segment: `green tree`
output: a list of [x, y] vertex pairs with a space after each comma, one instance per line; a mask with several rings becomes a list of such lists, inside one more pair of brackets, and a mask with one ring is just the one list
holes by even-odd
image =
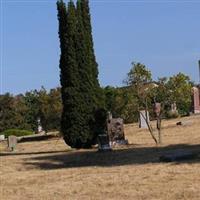
[[148, 83], [152, 81], [152, 78], [151, 71], [147, 69], [145, 65], [144, 64], [132, 62], [132, 67], [128, 74], [127, 75], [127, 79], [124, 81], [128, 84], [126, 85], [135, 85]]
[[178, 110], [181, 115], [188, 115], [190, 111], [191, 107], [191, 103], [192, 99], [191, 98], [192, 84], [190, 79], [189, 76], [186, 75], [182, 73], [178, 73], [178, 74], [173, 76], [169, 78], [169, 80], [167, 84], [168, 89], [170, 92], [170, 97], [169, 99], [171, 103], [176, 103], [177, 107]]
[[60, 74], [61, 90], [63, 106], [63, 109], [61, 121], [61, 130], [63, 134], [64, 139], [67, 144], [73, 147], [81, 147], [81, 141], [80, 132], [82, 128], [82, 120], [80, 102], [81, 97], [79, 87], [79, 76], [78, 67], [76, 59], [76, 48], [75, 44], [76, 40], [76, 14], [75, 7], [72, 1], [69, 2], [68, 7], [68, 12], [66, 9], [66, 4], [62, 1], [58, 1], [57, 3], [59, 26], [59, 33], [61, 53], [60, 60], [60, 68], [61, 72]]
[[15, 113], [13, 117], [14, 117], [13, 122], [14, 124], [15, 122], [15, 127], [19, 129], [30, 130], [32, 130], [32, 128], [31, 124], [27, 122], [25, 115], [26, 117], [28, 110], [29, 112], [29, 109], [26, 104], [25, 100], [24, 95], [20, 94], [14, 97], [13, 108], [14, 113]]
[[50, 96], [49, 102], [50, 108], [48, 124], [49, 125], [48, 129], [51, 130], [60, 130], [61, 115], [62, 111], [62, 106], [61, 93], [60, 88], [54, 88], [56, 89], [51, 89], [49, 93], [49, 98]]
[[8, 93], [4, 94], [6, 95], [0, 95], [0, 132], [1, 132], [7, 129], [12, 128], [16, 128], [16, 127], [13, 123], [13, 117], [15, 113], [14, 112], [13, 106], [14, 98]]
[[117, 105], [115, 105], [117, 94], [118, 96], [117, 89], [111, 86], [105, 86], [107, 87], [103, 88], [103, 90], [105, 98], [105, 106], [106, 110], [110, 111], [113, 115], [114, 117], [116, 113], [115, 112], [115, 106]]
[[90, 66], [91, 74], [91, 80], [95, 89], [97, 90], [96, 93], [96, 100], [97, 104], [100, 103], [100, 106], [102, 102], [99, 102], [99, 98], [102, 100], [101, 98], [102, 92], [101, 92], [99, 83], [98, 78], [98, 64], [97, 64], [94, 50], [94, 46], [92, 34], [91, 18], [90, 16], [89, 1], [87, 0], [78, 0], [77, 3], [77, 8], [78, 12], [81, 16], [80, 15], [80, 19], [82, 22], [83, 29], [85, 38], [85, 42], [87, 54], [88, 65]]
[[60, 123], [61, 119], [62, 107], [61, 97], [60, 90], [59, 88], [51, 89], [49, 94], [43, 86], [38, 92], [37, 90], [38, 103], [38, 107], [39, 111], [38, 116], [40, 119], [43, 130], [47, 131], [45, 132], [52, 130], [60, 130]]
[[94, 50], [94, 46], [92, 34], [91, 18], [90, 16], [89, 1], [87, 0], [78, 0], [77, 3], [78, 30], [79, 40], [78, 44], [82, 43], [82, 48], [84, 45], [84, 53], [83, 51], [84, 57], [84, 62], [87, 67], [87, 72], [89, 77], [92, 90], [91, 90], [94, 101], [95, 109], [99, 108], [100, 107], [104, 107], [104, 95], [103, 91], [100, 87], [100, 85], [98, 79], [98, 64], [97, 64]]
[[[147, 119], [147, 112], [152, 106], [152, 100], [150, 95], [151, 93], [152, 88], [156, 87], [154, 83], [152, 83], [151, 73], [146, 67], [146, 66], [140, 63], [132, 63], [133, 66], [128, 74], [126, 82], [127, 84], [132, 90], [137, 101], [138, 112], [142, 115], [144, 115], [139, 111], [142, 109], [146, 110], [145, 111], [145, 116], [143, 116], [146, 121], [149, 131], [153, 139], [157, 144], [158, 142], [158, 141], [155, 136], [154, 131], [150, 123]], [[160, 130], [160, 125], [159, 128]]]
[[151, 103], [150, 101], [151, 101], [149, 97], [149, 92], [152, 87], [154, 87], [154, 84], [150, 82], [152, 82], [152, 76], [150, 70], [147, 69], [146, 66], [140, 63], [136, 63], [134, 62], [132, 63], [132, 67], [131, 69], [127, 75], [127, 79], [125, 81], [126, 84], [130, 87], [132, 91], [131, 91], [134, 95], [138, 105], [138, 110], [143, 109], [145, 109], [147, 105]]
[[35, 91], [26, 92], [24, 97], [24, 101], [27, 108], [27, 111], [24, 116], [26, 123], [30, 125], [31, 126], [31, 130], [35, 131], [36, 133], [37, 131], [38, 123], [37, 121], [39, 117], [39, 107], [38, 98], [38, 94], [37, 90], [33, 90]]
[[61, 129], [64, 136], [64, 139], [67, 144], [73, 147], [79, 148], [83, 148], [90, 147], [94, 140], [96, 136], [94, 132], [94, 121], [95, 123], [94, 114], [96, 107], [97, 109], [96, 96], [96, 88], [94, 82], [93, 74], [93, 70], [89, 53], [88, 49], [87, 36], [83, 21], [82, 11], [81, 4], [85, 1], [77, 1], [77, 9], [72, 1], [69, 2], [67, 11], [64, 1], [58, 1], [57, 3], [59, 26], [59, 33], [61, 53], [60, 64], [61, 75], [60, 76], [63, 107], [62, 117], [61, 124]]
[[1, 132], [7, 129], [21, 129], [32, 130], [32, 127], [30, 123], [28, 122], [26, 117], [29, 110], [29, 109], [26, 104], [25, 99], [23, 95], [12, 96], [11, 94], [7, 93], [3, 95], [0, 95], [0, 132]]

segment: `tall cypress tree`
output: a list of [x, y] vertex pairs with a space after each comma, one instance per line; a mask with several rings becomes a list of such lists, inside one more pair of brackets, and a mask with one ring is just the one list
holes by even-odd
[[58, 15], [59, 25], [59, 33], [61, 53], [60, 60], [60, 76], [62, 99], [63, 105], [63, 109], [61, 123], [61, 130], [63, 134], [65, 142], [69, 145], [73, 147], [78, 147], [81, 140], [79, 136], [79, 132], [82, 128], [81, 123], [83, 121], [80, 110], [80, 101], [79, 80], [79, 76], [78, 67], [76, 59], [76, 47], [75, 43], [76, 33], [76, 15], [75, 6], [71, 0], [68, 5], [68, 10], [66, 10], [66, 5], [62, 0], [57, 2]]
[[81, 3], [77, 2], [77, 11], [76, 9], [77, 17], [77, 35], [76, 46], [77, 60], [79, 72], [80, 79], [82, 84], [80, 84], [80, 89], [83, 100], [84, 99], [82, 112], [84, 113], [85, 123], [85, 127], [84, 125], [85, 131], [86, 136], [87, 134], [87, 143], [90, 144], [94, 140], [95, 136], [94, 129], [93, 131], [94, 119], [94, 112], [96, 108], [95, 95], [95, 91], [93, 83], [93, 78], [91, 66], [87, 48], [87, 40], [84, 28], [84, 24], [83, 23], [80, 4]]
[[[91, 18], [90, 16], [89, 1], [87, 0], [78, 0], [77, 3], [78, 4], [80, 5], [81, 15], [81, 19], [82, 21], [85, 38], [85, 42], [87, 54], [87, 56], [86, 58], [91, 71], [91, 79], [93, 86], [95, 94], [95, 103], [97, 107], [99, 107], [103, 106], [103, 100], [104, 100], [102, 91], [101, 90], [98, 79], [98, 64], [97, 64], [94, 50], [94, 46], [92, 34]], [[77, 8], [78, 10], [78, 5]]]
[[98, 65], [96, 61], [96, 58], [94, 52], [94, 48], [92, 34], [91, 18], [90, 16], [89, 1], [87, 0], [78, 0], [78, 2], [80, 5], [81, 12], [82, 18], [82, 23], [84, 28], [86, 40], [85, 39], [85, 43], [87, 46], [87, 52], [89, 56], [91, 68], [92, 68], [93, 76], [94, 80], [93, 80], [97, 87], [98, 85], [99, 87], [98, 78]]
[[[97, 89], [100, 88], [97, 78], [98, 74], [97, 66], [94, 54], [92, 38], [91, 32], [89, 35], [89, 29], [85, 27], [85, 21], [82, 6], [82, 1], [77, 1], [77, 9], [72, 0], [68, 4], [67, 10], [65, 3], [61, 0], [57, 2], [59, 26], [59, 32], [61, 53], [60, 62], [60, 77], [63, 106], [61, 125], [61, 130], [64, 136], [65, 142], [72, 147], [79, 148], [86, 148], [91, 146], [96, 137], [94, 130], [94, 112], [97, 107]], [[89, 6], [88, 8], [88, 17], [89, 15]], [[88, 22], [90, 26], [90, 17]], [[84, 2], [88, 6], [88, 2]]]

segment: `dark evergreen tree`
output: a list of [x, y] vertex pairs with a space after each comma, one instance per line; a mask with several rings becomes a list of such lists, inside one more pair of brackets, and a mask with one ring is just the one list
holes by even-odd
[[62, 0], [57, 2], [58, 15], [59, 25], [59, 32], [61, 53], [60, 60], [60, 77], [62, 98], [63, 106], [63, 110], [61, 120], [61, 130], [63, 134], [65, 142], [69, 145], [73, 147], [78, 147], [78, 144], [79, 136], [81, 128], [80, 109], [79, 99], [80, 95], [79, 90], [79, 79], [78, 68], [76, 60], [75, 38], [76, 34], [76, 19], [75, 6], [71, 0], [68, 5], [68, 10], [67, 12], [65, 3]]
[[62, 133], [63, 133], [65, 142], [72, 147], [79, 148], [85, 148], [90, 147], [95, 139], [94, 126], [94, 112], [97, 106], [96, 103], [96, 87], [94, 85], [93, 70], [91, 66], [91, 60], [88, 51], [87, 39], [82, 18], [82, 13], [81, 8], [79, 2], [77, 4], [77, 9], [76, 9], [72, 0], [68, 4], [68, 9], [66, 10], [65, 4], [62, 0], [57, 2], [58, 15], [59, 25], [59, 32], [61, 53], [60, 62], [60, 68], [61, 72], [60, 76], [63, 107], [61, 126]]
[[79, 72], [80, 80], [81, 80], [80, 89], [82, 97], [85, 100], [82, 102], [83, 108], [82, 106], [82, 111], [84, 115], [85, 123], [84, 127], [85, 129], [85, 133], [83, 134], [87, 135], [87, 139], [88, 139], [87, 143], [89, 144], [93, 143], [94, 138], [95, 140], [94, 125], [94, 114], [95, 110], [97, 107], [96, 102], [96, 98], [95, 93], [96, 93], [93, 81], [93, 75], [91, 66], [90, 61], [90, 59], [87, 46], [87, 40], [86, 36], [83, 22], [82, 17], [82, 13], [81, 9], [80, 4], [81, 3], [77, 2], [77, 41], [76, 46], [77, 60]]
[[87, 57], [86, 55], [87, 62], [91, 71], [90, 70], [91, 76], [91, 82], [92, 82], [95, 95], [94, 94], [95, 99], [95, 103], [97, 107], [103, 107], [104, 103], [104, 99], [103, 92], [100, 87], [98, 79], [98, 64], [97, 64], [94, 50], [94, 46], [92, 34], [91, 18], [90, 16], [89, 1], [87, 0], [78, 0], [77, 3], [77, 10], [81, 9], [80, 10], [79, 12], [81, 16], [80, 19], [82, 22], [82, 23], [84, 34], [85, 39], [84, 39], [86, 47]]

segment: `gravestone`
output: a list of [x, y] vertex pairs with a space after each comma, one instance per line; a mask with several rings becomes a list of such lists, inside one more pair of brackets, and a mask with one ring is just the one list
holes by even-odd
[[41, 133], [43, 131], [43, 127], [42, 129], [40, 118], [39, 117], [37, 121], [38, 125], [38, 133]]
[[124, 134], [124, 130], [123, 119], [121, 118], [111, 118], [113, 119], [109, 119], [107, 125], [108, 135], [111, 142], [120, 140], [124, 140], [125, 138]]
[[200, 113], [200, 89], [197, 87], [193, 87], [193, 111], [196, 115], [196, 113]]
[[111, 151], [112, 150], [109, 142], [109, 138], [107, 134], [106, 133], [104, 134], [98, 135], [98, 150], [101, 151]]
[[154, 105], [154, 113], [155, 113], [157, 117], [159, 117], [161, 112], [161, 103], [156, 102]]
[[107, 129], [110, 142], [111, 146], [123, 145], [127, 145], [128, 144], [128, 140], [125, 139], [124, 130], [124, 123], [122, 118], [111, 118], [113, 119], [108, 119], [107, 124]]
[[0, 141], [6, 140], [5, 139], [5, 135], [0, 135]]
[[8, 139], [8, 146], [13, 152], [15, 150], [17, 143], [17, 137], [15, 136], [9, 136]]
[[[147, 114], [145, 110], [141, 110], [140, 112], [139, 127], [140, 128], [148, 128], [148, 127], [147, 123], [148, 121], [149, 123], [149, 113], [147, 110]], [[147, 120], [147, 122], [145, 121]]]
[[108, 115], [108, 120], [111, 120], [112, 118], [112, 114], [109, 110]]
[[177, 107], [176, 102], [175, 102], [171, 104], [171, 112], [173, 113], [177, 113], [178, 111], [177, 112]]

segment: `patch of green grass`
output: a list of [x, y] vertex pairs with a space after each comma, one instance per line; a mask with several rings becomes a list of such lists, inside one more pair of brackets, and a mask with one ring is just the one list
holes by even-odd
[[17, 136], [22, 136], [33, 135], [34, 133], [34, 132], [26, 130], [14, 129], [8, 129], [0, 133], [0, 135], [5, 135], [6, 138], [9, 136], [13, 135], [19, 137]]

